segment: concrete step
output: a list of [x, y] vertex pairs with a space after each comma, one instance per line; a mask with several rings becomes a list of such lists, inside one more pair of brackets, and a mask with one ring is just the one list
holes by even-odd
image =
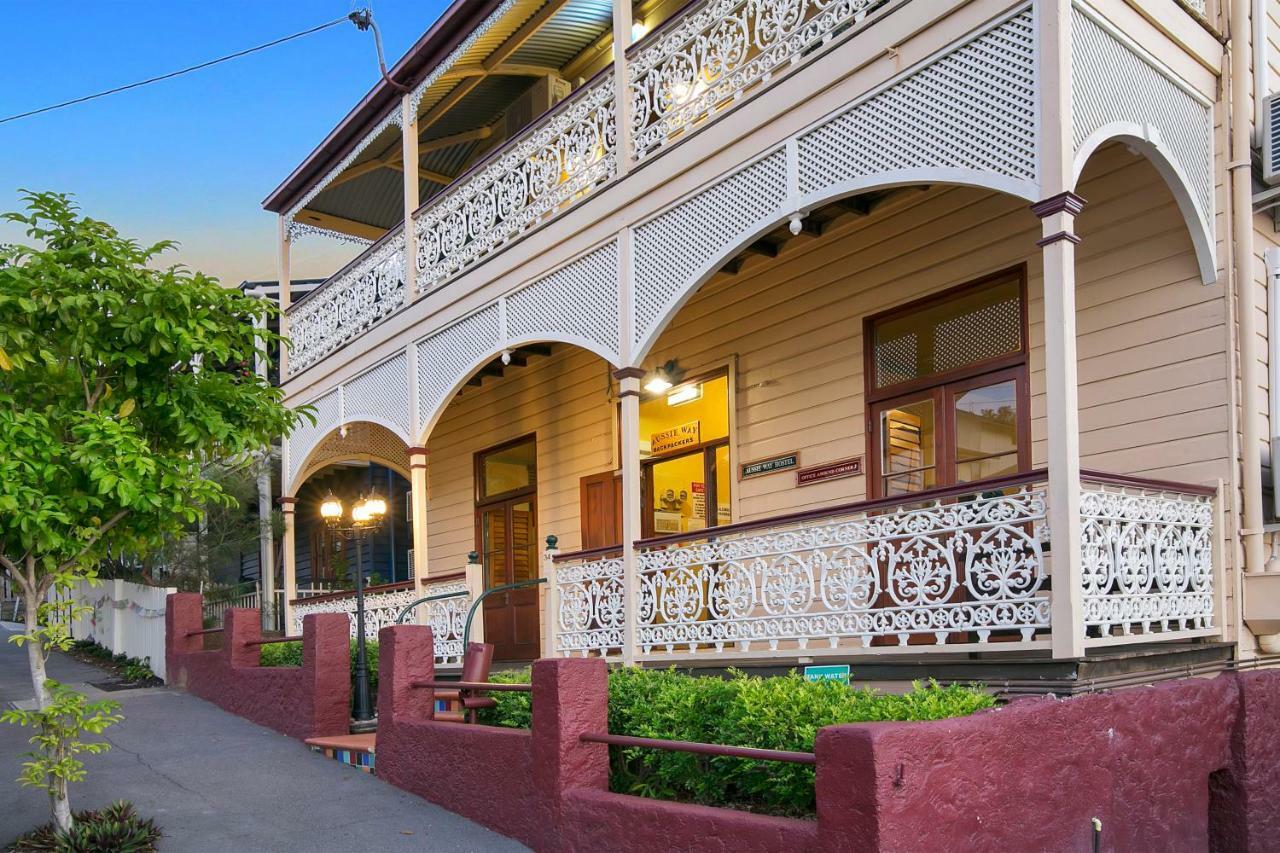
[[305, 743], [314, 751], [322, 754], [329, 758], [373, 774], [375, 767], [375, 755], [376, 733], [359, 733], [306, 739]]

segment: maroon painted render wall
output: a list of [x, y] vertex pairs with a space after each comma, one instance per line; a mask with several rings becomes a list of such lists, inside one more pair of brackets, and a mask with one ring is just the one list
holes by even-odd
[[300, 668], [259, 667], [260, 647], [249, 644], [262, 638], [259, 610], [232, 608], [225, 614], [222, 649], [203, 651], [203, 636], [191, 636], [202, 629], [202, 596], [192, 593], [169, 594], [166, 611], [166, 662], [170, 683], [238, 715], [298, 739], [343, 734], [349, 729], [350, 683], [349, 620], [345, 614], [316, 614], [303, 617], [303, 662]]
[[925, 723], [881, 723], [833, 726], [821, 730], [817, 739], [817, 821], [800, 821], [609, 793], [606, 748], [578, 741], [579, 733], [604, 731], [607, 724], [607, 673], [602, 660], [556, 659], [534, 662], [533, 725], [529, 732], [429, 721], [430, 691], [406, 688], [407, 682], [432, 678], [430, 629], [401, 625], [383, 630], [379, 708], [393, 710], [378, 730], [378, 773], [393, 783], [542, 850], [708, 850], [756, 851], [1091, 850], [1093, 817], [1103, 821], [1103, 851], [1280, 851], [1280, 671], [1255, 671], [1067, 699], [1028, 699], [966, 718]]

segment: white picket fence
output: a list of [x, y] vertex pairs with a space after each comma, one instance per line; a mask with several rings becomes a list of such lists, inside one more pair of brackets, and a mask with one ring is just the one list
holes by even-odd
[[117, 653], [140, 659], [149, 659], [150, 669], [161, 678], [165, 678], [165, 617], [166, 597], [177, 589], [145, 586], [120, 580], [105, 580], [93, 585], [86, 581], [80, 581], [71, 588], [70, 594], [78, 607], [89, 608], [70, 623], [72, 635], [76, 640], [91, 639]]

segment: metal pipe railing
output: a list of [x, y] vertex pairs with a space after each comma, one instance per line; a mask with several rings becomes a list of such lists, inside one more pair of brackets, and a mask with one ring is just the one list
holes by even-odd
[[443, 593], [425, 597], [416, 600], [405, 606], [395, 620], [395, 624], [402, 624], [405, 618], [409, 612], [419, 605], [433, 601], [468, 595], [469, 591], [464, 590], [448, 593]]
[[500, 585], [486, 590], [476, 598], [468, 612], [462, 637], [464, 645], [468, 642], [471, 635], [471, 627], [475, 611], [489, 595], [544, 583], [548, 580], [545, 576], [508, 584]]
[[580, 740], [584, 742], [599, 743], [616, 746], [648, 748], [714, 756], [775, 761], [811, 765], [816, 764], [816, 757], [814, 753], [721, 745], [609, 734], [605, 733], [588, 733], [580, 735]]

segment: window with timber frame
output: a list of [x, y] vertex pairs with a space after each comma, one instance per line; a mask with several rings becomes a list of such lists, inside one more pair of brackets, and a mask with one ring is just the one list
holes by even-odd
[[868, 420], [870, 497], [888, 497], [990, 479], [1029, 470], [1030, 460], [1026, 271], [1021, 265], [867, 318], [864, 325], [866, 393]]

